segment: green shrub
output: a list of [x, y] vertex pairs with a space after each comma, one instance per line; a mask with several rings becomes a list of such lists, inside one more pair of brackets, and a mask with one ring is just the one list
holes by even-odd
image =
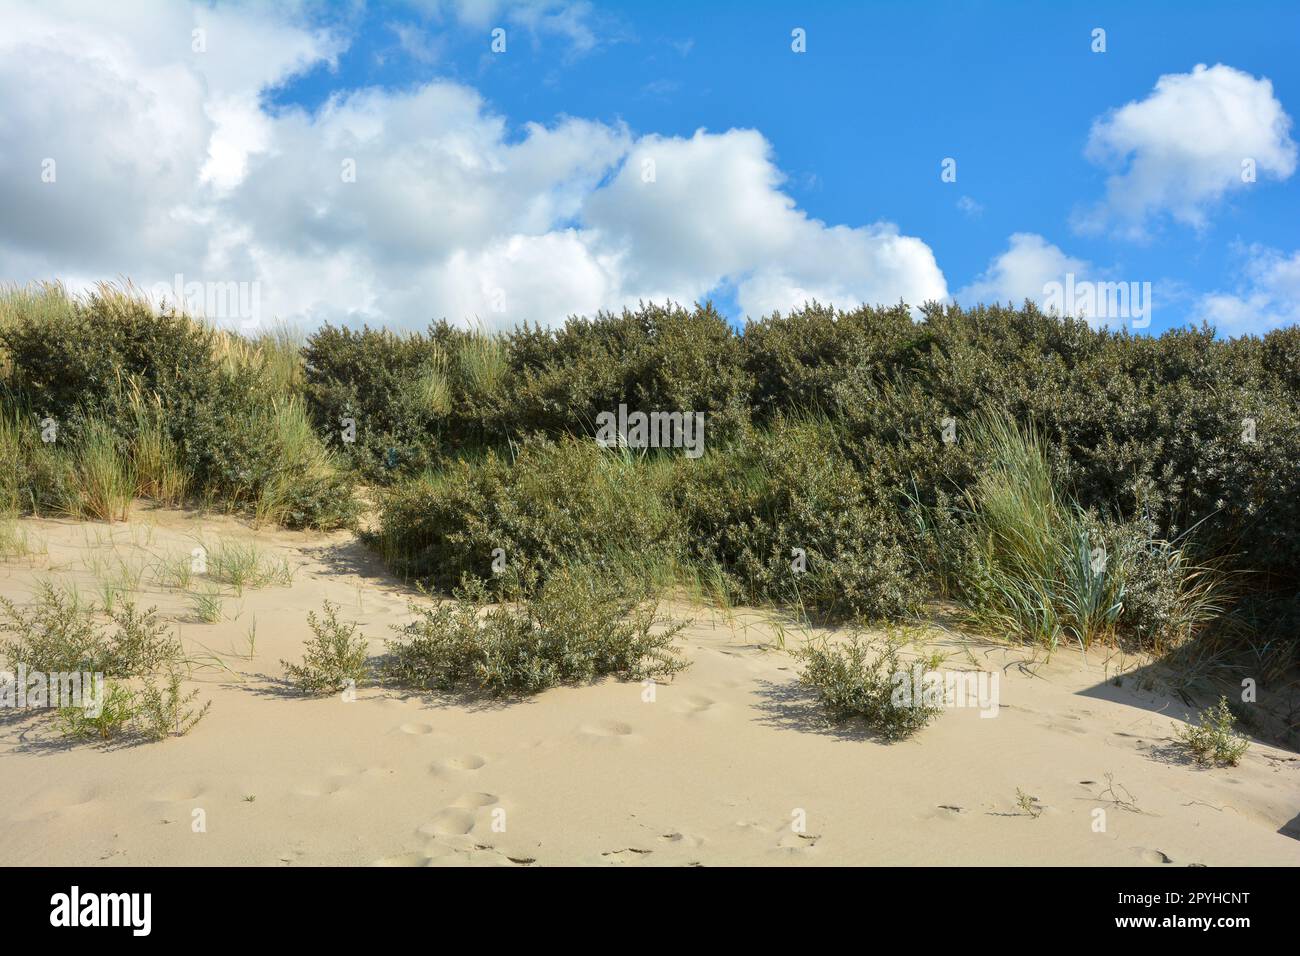
[[887, 740], [903, 739], [922, 728], [942, 712], [942, 706], [928, 700], [912, 700], [910, 692], [906, 696], [894, 693], [902, 681], [911, 682], [913, 668], [920, 667], [923, 673], [933, 671], [942, 664], [942, 655], [933, 654], [911, 663], [904, 662], [900, 655], [902, 641], [898, 635], [890, 635], [883, 648], [873, 655], [871, 644], [857, 633], [842, 644], [809, 645], [799, 652], [804, 665], [800, 675], [800, 682], [816, 691], [818, 703], [830, 723], [837, 724], [859, 720], [871, 731]]
[[288, 680], [304, 693], [316, 695], [334, 693], [363, 682], [369, 674], [367, 658], [368, 643], [362, 634], [358, 634], [356, 623], [344, 624], [337, 620], [338, 606], [326, 601], [321, 619], [309, 611], [308, 622], [315, 638], [308, 644], [303, 662], [299, 665], [282, 660]]
[[672, 640], [684, 626], [658, 620], [654, 605], [628, 598], [616, 582], [564, 567], [550, 576], [535, 594], [509, 606], [491, 606], [483, 585], [471, 581], [456, 597], [433, 608], [418, 609], [419, 619], [398, 629], [399, 638], [389, 642], [383, 677], [398, 686], [445, 691], [483, 691], [493, 694], [531, 694], [555, 685], [589, 681], [609, 674], [625, 680], [670, 677], [687, 665], [679, 659]]
[[[435, 458], [444, 421], [452, 401], [446, 348], [425, 336], [365, 328], [357, 331], [326, 325], [310, 336], [303, 350], [306, 397], [314, 425], [326, 438], [327, 444], [366, 477], [388, 480], [392, 472], [407, 476], [429, 466]], [[355, 441], [344, 441], [345, 418], [354, 420]]]
[[[695, 560], [704, 567], [715, 562], [730, 579], [729, 591], [750, 601], [767, 601], [798, 607], [832, 618], [893, 618], [913, 610], [922, 598], [912, 552], [913, 530], [905, 524], [894, 493], [856, 471], [840, 449], [834, 426], [823, 420], [794, 421], [778, 418], [769, 429], [758, 429], [745, 441], [723, 450], [710, 450], [702, 459], [677, 461], [669, 495]], [[805, 568], [797, 570], [795, 549], [802, 549]]]
[[77, 409], [84, 409], [90, 417], [116, 422], [130, 418], [128, 382], [135, 381], [142, 394], [157, 395], [173, 429], [185, 432], [196, 410], [209, 401], [221, 372], [213, 354], [215, 333], [175, 310], [159, 311], [131, 289], [102, 284], [84, 299], [74, 299], [59, 290], [64, 299], [58, 306], [29, 310], [18, 305], [9, 321], [0, 326], [0, 341], [7, 354], [12, 392], [24, 395], [32, 409], [66, 422]]
[[211, 701], [196, 709], [190, 706], [198, 696], [198, 689], [186, 694], [181, 691], [181, 677], [179, 671], [173, 668], [168, 671], [164, 684], [151, 677], [144, 678], [138, 691], [112, 680], [105, 684], [104, 699], [98, 713], [79, 705], [60, 707], [56, 715], [56, 723], [61, 733], [66, 737], [107, 742], [127, 736], [135, 736], [158, 742], [170, 736], [184, 736], [205, 717], [211, 706]]
[[1176, 734], [1180, 743], [1197, 763], [1206, 766], [1236, 766], [1248, 748], [1250, 743], [1235, 730], [1236, 720], [1229, 707], [1227, 697], [1221, 697], [1216, 705], [1203, 711], [1197, 725], [1187, 724], [1176, 728]]
[[594, 435], [596, 418], [601, 412], [616, 412], [621, 403], [633, 411], [704, 412], [708, 442], [724, 441], [748, 422], [750, 382], [742, 364], [742, 341], [709, 303], [689, 311], [675, 305], [645, 305], [618, 315], [602, 313], [592, 319], [572, 318], [563, 327], [548, 329], [523, 327], [508, 338], [513, 372], [501, 415], [508, 432], [517, 437], [537, 430], [555, 436], [566, 434]]
[[1181, 547], [1156, 538], [1150, 521], [1120, 523], [1091, 516], [1060, 492], [1042, 439], [1034, 428], [1024, 429], [1001, 414], [975, 417], [966, 429], [981, 459], [980, 474], [948, 516], [922, 518], [924, 533], [943, 533], [958, 598], [966, 605], [973, 623], [985, 632], [1026, 637], [1052, 648], [1065, 639], [1084, 647], [1123, 632], [1146, 646], [1162, 650], [1190, 637], [1221, 612], [1219, 581], [1208, 569], [1192, 566]]
[[67, 737], [82, 739], [93, 739], [106, 742], [118, 738], [128, 731], [135, 716], [136, 694], [128, 688], [118, 682], [105, 682], [104, 699], [97, 714], [81, 706], [73, 705], [59, 708], [56, 714], [56, 723], [61, 733]]
[[[358, 513], [351, 478], [341, 471], [313, 431], [300, 398], [293, 393], [301, 378], [292, 335], [282, 330], [251, 341], [231, 332], [218, 332], [172, 309], [159, 310], [131, 289], [103, 285], [83, 299], [71, 299], [60, 288], [37, 295], [31, 290], [0, 294], [0, 347], [4, 354], [6, 422], [0, 429], [0, 454], [15, 461], [17, 478], [0, 490], [32, 510], [51, 509], [107, 520], [122, 516], [137, 492], [166, 504], [178, 504], [188, 493], [289, 526], [334, 527], [350, 524]], [[48, 417], [58, 424], [58, 440], [52, 447], [40, 441], [39, 423]]]
[[140, 734], [152, 740], [163, 740], [170, 736], [184, 736], [206, 716], [211, 706], [210, 700], [197, 709], [191, 706], [200, 692], [196, 689], [186, 694], [181, 691], [181, 676], [179, 670], [174, 667], [168, 670], [165, 682], [161, 683], [151, 677], [144, 679], [139, 693], [133, 702], [131, 716], [134, 727]]
[[129, 677], [147, 675], [178, 663], [182, 656], [181, 646], [166, 624], [158, 619], [155, 608], [140, 612], [130, 601], [108, 615], [112, 628], [98, 621], [93, 608], [82, 604], [74, 595], [56, 588], [47, 581], [40, 585], [33, 605], [25, 610], [6, 598], [0, 598], [0, 634], [11, 635], [0, 642], [0, 655], [13, 665], [26, 664], [28, 668], [48, 672], [97, 672], [109, 677]]
[[377, 545], [395, 571], [447, 590], [468, 576], [487, 581], [498, 594], [506, 584], [543, 578], [558, 566], [570, 564], [638, 571], [673, 558], [679, 550], [674, 519], [655, 483], [655, 469], [597, 445], [593, 440], [564, 437], [557, 441], [536, 440], [523, 443], [512, 462], [491, 451], [477, 461], [456, 460], [444, 470], [398, 486], [382, 498]]

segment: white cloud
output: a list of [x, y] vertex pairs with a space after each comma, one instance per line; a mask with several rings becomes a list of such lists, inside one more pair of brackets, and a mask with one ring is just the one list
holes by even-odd
[[[0, 152], [0, 279], [130, 277], [146, 288], [182, 274], [190, 281], [258, 283], [263, 318], [352, 320], [420, 325], [435, 317], [508, 326], [526, 320], [553, 324], [570, 314], [670, 297], [688, 303], [723, 285], [734, 287], [742, 309], [756, 315], [814, 298], [844, 306], [946, 298], [946, 284], [928, 245], [891, 225], [828, 226], [795, 207], [761, 133], [744, 129], [682, 137], [634, 136], [626, 127], [574, 118], [512, 129], [468, 86], [437, 80], [412, 89], [339, 91], [318, 111], [263, 109], [262, 94], [311, 65], [330, 62], [342, 49], [339, 39], [261, 6], [209, 8], [161, 4], [129, 8], [128, 21], [75, 17], [62, 8], [23, 13], [0, 40], [0, 139], [23, 147]], [[59, 157], [57, 183], [40, 182], [40, 157]], [[193, 28], [206, 28], [206, 53], [191, 52]], [[642, 181], [645, 159], [655, 162], [653, 182]], [[499, 7], [489, 4], [465, 15], [491, 16]]]
[[1231, 292], [1217, 291], [1203, 296], [1196, 304], [1193, 314], [1194, 321], [1207, 320], [1223, 333], [1233, 336], [1245, 334], [1261, 334], [1271, 329], [1300, 323], [1300, 249], [1287, 255], [1281, 251], [1256, 244], [1244, 247], [1238, 246], [1235, 251], [1245, 260], [1239, 274], [1239, 286]]
[[1088, 262], [1070, 256], [1037, 233], [1016, 233], [1011, 236], [1007, 250], [993, 259], [985, 272], [955, 294], [954, 299], [965, 307], [1010, 303], [1017, 307], [1026, 299], [1041, 302], [1044, 297], [1044, 287], [1050, 282], [1063, 282], [1067, 272], [1082, 278], [1093, 270]]
[[451, 20], [469, 29], [485, 32], [500, 27], [507, 30], [507, 44], [513, 29], [522, 30], [536, 45], [551, 37], [557, 37], [565, 43], [567, 56], [575, 56], [590, 52], [605, 42], [622, 39], [622, 34], [610, 18], [599, 16], [593, 6], [584, 0], [406, 0], [406, 5], [416, 11], [441, 20]]
[[1080, 232], [1095, 233], [1112, 228], [1128, 238], [1143, 239], [1152, 221], [1166, 214], [1178, 222], [1198, 228], [1205, 225], [1207, 213], [1230, 192], [1244, 189], [1243, 161], [1252, 160], [1258, 177], [1289, 178], [1296, 169], [1297, 148], [1290, 136], [1291, 120], [1275, 96], [1271, 82], [1219, 63], [1212, 67], [1197, 65], [1191, 73], [1162, 75], [1148, 98], [1130, 103], [1094, 121], [1085, 153], [1090, 160], [1112, 169], [1104, 201], [1077, 213], [1073, 223]]

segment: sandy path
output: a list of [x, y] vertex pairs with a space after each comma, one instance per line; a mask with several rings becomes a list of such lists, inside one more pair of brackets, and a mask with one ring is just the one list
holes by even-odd
[[[177, 618], [191, 653], [215, 652], [231, 670], [205, 670], [196, 686], [214, 701], [211, 714], [189, 737], [112, 750], [60, 742], [42, 717], [0, 716], [0, 858], [9, 864], [503, 864], [682, 865], [695, 864], [1300, 864], [1300, 841], [1282, 832], [1300, 812], [1300, 759], [1290, 752], [1256, 743], [1237, 770], [1202, 771], [1171, 757], [1172, 723], [1186, 708], [1132, 687], [1111, 685], [1100, 657], [1061, 653], [1045, 665], [1027, 651], [950, 638], [951, 665], [1002, 671], [1000, 714], [984, 720], [975, 709], [950, 710], [912, 739], [892, 746], [821, 727], [795, 679], [796, 667], [755, 613], [723, 617], [701, 610], [681, 641], [693, 666], [646, 701], [642, 685], [613, 682], [553, 690], [521, 704], [442, 704], [432, 698], [363, 688], [356, 701], [288, 697], [277, 687], [280, 657], [300, 658], [308, 613], [329, 598], [381, 648], [389, 626], [409, 619], [406, 590], [383, 575], [350, 536], [255, 532], [231, 520], [146, 511], [129, 526], [23, 521], [45, 553], [0, 565], [0, 594], [24, 600], [40, 577], [75, 583], [89, 597], [97, 591], [88, 555], [99, 551], [145, 565], [156, 554], [188, 552], [194, 534], [253, 536], [296, 566], [294, 583], [227, 597], [221, 624], [194, 622], [185, 597], [142, 576], [142, 600]], [[1017, 807], [1017, 789], [1036, 798], [1035, 816]], [[256, 652], [249, 655], [246, 634], [256, 620]], [[194, 832], [195, 811], [202, 811], [205, 832]], [[1104, 811], [1105, 832], [1095, 832], [1098, 809]]]

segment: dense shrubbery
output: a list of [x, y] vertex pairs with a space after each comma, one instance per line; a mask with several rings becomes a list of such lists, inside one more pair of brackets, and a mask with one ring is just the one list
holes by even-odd
[[589, 441], [566, 437], [554, 443], [544, 439], [524, 443], [510, 460], [492, 450], [476, 460], [454, 460], [442, 471], [399, 485], [384, 497], [377, 541], [381, 552], [398, 571], [448, 590], [467, 576], [500, 584], [543, 579], [556, 567], [572, 563], [646, 570], [657, 563], [670, 562], [680, 547], [679, 531], [658, 487], [656, 469]]
[[747, 602], [764, 601], [780, 603], [839, 617], [897, 617], [915, 608], [924, 596], [901, 509], [902, 495], [881, 485], [874, 474], [858, 472], [841, 450], [834, 428], [823, 421], [790, 421], [778, 418], [771, 427], [754, 431], [746, 440], [679, 466], [669, 492], [690, 552], [696, 563], [718, 563], [733, 596]]
[[[1053, 564], [1019, 596], [1024, 607], [1043, 606], [1036, 623], [1012, 614], [1000, 625], [1052, 638], [1117, 634], [1157, 648], [1176, 645], [1232, 605], [1235, 634], [1254, 632], [1276, 665], [1294, 653], [1295, 592], [1300, 588], [1300, 334], [1286, 329], [1258, 339], [1218, 340], [1207, 330], [1175, 330], [1155, 338], [1110, 332], [1025, 309], [928, 307], [920, 323], [903, 307], [838, 312], [816, 306], [750, 323], [741, 337], [725, 329], [710, 310], [644, 309], [546, 331], [525, 329], [503, 338], [504, 370], [491, 400], [459, 391], [439, 433], [425, 440], [430, 471], [393, 489], [383, 506], [383, 550], [400, 570], [447, 587], [466, 573], [490, 581], [492, 548], [504, 548], [511, 561], [540, 569], [573, 559], [619, 564], [629, 548], [692, 568], [736, 601], [772, 601], [836, 616], [897, 616], [933, 592], [958, 596], [989, 614], [995, 589], [1007, 595], [1012, 567], [988, 549], [988, 513], [970, 498], [989, 492], [987, 472], [996, 452], [976, 425], [984, 417], [1032, 428], [1061, 518], [1051, 533]], [[591, 446], [595, 416], [622, 403], [635, 410], [708, 410], [704, 458], [623, 455], [618, 465]], [[1104, 547], [1112, 564], [1104, 576], [1090, 571], [1095, 547]], [[794, 548], [804, 549], [806, 574], [793, 571]], [[455, 348], [447, 329], [428, 338]], [[1050, 607], [1077, 608], [1052, 621]], [[552, 436], [549, 444], [528, 439], [534, 431]], [[499, 450], [473, 451], [477, 439]]]
[[4, 464], [3, 505], [8, 509], [65, 513], [104, 520], [121, 518], [137, 494], [171, 505], [189, 498], [252, 512], [259, 518], [293, 526], [331, 527], [349, 523], [356, 515], [351, 476], [336, 466], [312, 426], [298, 388], [296, 345], [284, 335], [268, 334], [254, 341], [216, 330], [170, 310], [160, 310], [130, 291], [103, 286], [83, 299], [73, 299], [56, 285], [38, 289], [8, 290], [0, 302], [0, 367], [3, 373], [3, 415], [0, 421], [0, 462]]
[[[205, 499], [294, 524], [331, 525], [351, 520], [353, 474], [379, 485], [380, 521], [374, 539], [397, 570], [447, 589], [469, 575], [499, 594], [505, 585], [536, 587], [561, 565], [587, 564], [652, 582], [694, 576], [734, 600], [775, 602], [838, 617], [898, 616], [934, 592], [960, 597], [990, 623], [1000, 605], [1003, 625], [1049, 638], [1116, 634], [1158, 647], [1177, 644], [1230, 604], [1232, 624], [1222, 635], [1249, 635], [1276, 666], [1294, 659], [1300, 588], [1300, 330], [1225, 342], [1204, 328], [1135, 337], [1024, 309], [927, 306], [919, 323], [904, 305], [839, 312], [816, 305], [750, 322], [739, 335], [709, 307], [656, 306], [494, 336], [439, 323], [416, 335], [325, 327], [309, 338], [300, 356], [283, 336], [250, 341], [148, 308], [109, 289], [78, 303], [48, 290], [11, 291], [0, 305], [0, 370], [8, 392], [0, 425], [0, 508], [119, 514], [125, 488], [163, 500]], [[1037, 562], [999, 545], [989, 475], [997, 450], [976, 427], [984, 417], [1034, 433], [1057, 516], [1042, 529], [1053, 558]], [[592, 440], [598, 414], [629, 410], [706, 413], [706, 455], [600, 449]], [[1099, 577], [1079, 555], [1104, 545], [1111, 569]], [[37, 425], [48, 414], [61, 424], [58, 446], [42, 444]], [[355, 442], [344, 441], [344, 418], [356, 421]], [[1041, 607], [1036, 622], [1009, 607]]]

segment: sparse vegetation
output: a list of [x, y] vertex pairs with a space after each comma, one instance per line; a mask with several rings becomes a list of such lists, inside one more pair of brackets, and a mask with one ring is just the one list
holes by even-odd
[[102, 698], [96, 703], [92, 690], [81, 683], [83, 700], [55, 710], [56, 726], [67, 737], [108, 741], [130, 734], [156, 740], [187, 733], [207, 712], [211, 702], [197, 709], [190, 707], [199, 692], [182, 693], [181, 686], [186, 664], [180, 642], [152, 608], [143, 612], [125, 597], [118, 608], [100, 609], [82, 602], [76, 593], [57, 588], [49, 581], [42, 583], [29, 608], [22, 608], [6, 598], [0, 598], [0, 634], [9, 635], [0, 642], [0, 658], [11, 668], [23, 663], [30, 672], [98, 675], [103, 679]]
[[1229, 707], [1227, 698], [1221, 696], [1216, 705], [1206, 709], [1201, 713], [1198, 724], [1188, 724], [1176, 728], [1176, 735], [1181, 745], [1197, 764], [1208, 767], [1237, 766], [1250, 745], [1248, 740], [1236, 731], [1236, 718]]
[[274, 585], [287, 585], [292, 583], [293, 573], [284, 557], [264, 551], [253, 539], [237, 539], [227, 537], [205, 546], [207, 570], [207, 576], [210, 580], [235, 587], [236, 594], [241, 594], [244, 588], [258, 588]]
[[193, 592], [189, 595], [191, 609], [196, 619], [204, 623], [216, 623], [222, 619], [223, 597], [221, 590], [210, 586], [201, 591]]
[[610, 674], [624, 680], [669, 678], [685, 666], [672, 642], [685, 624], [660, 621], [653, 603], [628, 598], [616, 582], [565, 568], [554, 573], [532, 593], [520, 595], [515, 603], [493, 606], [483, 585], [471, 579], [455, 597], [432, 608], [417, 609], [417, 620], [397, 629], [399, 637], [389, 642], [382, 676], [396, 686], [445, 691], [483, 691], [494, 695], [535, 693], [555, 685], [588, 681]]
[[319, 695], [337, 692], [350, 685], [355, 686], [365, 681], [369, 672], [367, 657], [368, 644], [355, 623], [342, 623], [337, 618], [338, 606], [326, 601], [320, 618], [313, 612], [308, 613], [308, 623], [315, 637], [307, 645], [304, 661], [300, 665], [281, 660], [288, 680], [305, 694]]
[[210, 700], [197, 708], [192, 706], [199, 693], [197, 689], [184, 694], [181, 689], [182, 678], [178, 669], [173, 667], [168, 669], [164, 680], [160, 681], [151, 677], [146, 678], [135, 702], [132, 715], [140, 733], [153, 740], [163, 740], [170, 736], [185, 736], [205, 717], [211, 706]]
[[1042, 813], [1043, 809], [1037, 798], [1029, 794], [1017, 786], [1016, 793], [1016, 801], [1018, 809], [1023, 814], [1035, 818], [1039, 817]]
[[894, 633], [889, 635], [880, 648], [873, 653], [873, 645], [860, 634], [853, 634], [843, 643], [822, 642], [808, 645], [798, 653], [805, 665], [799, 677], [802, 684], [815, 690], [818, 702], [827, 721], [835, 725], [859, 720], [869, 730], [887, 740], [898, 740], [911, 735], [926, 725], [942, 712], [942, 703], [913, 694], [913, 670], [919, 668], [921, 676], [934, 671], [942, 664], [942, 655], [925, 655], [906, 663], [901, 656], [902, 647], [908, 642], [906, 633]]
[[41, 583], [31, 607], [24, 610], [9, 599], [0, 597], [0, 634], [11, 635], [0, 642], [0, 656], [12, 664], [25, 663], [29, 668], [46, 672], [98, 672], [110, 677], [126, 678], [147, 675], [180, 661], [183, 650], [167, 624], [159, 619], [155, 608], [142, 612], [129, 600], [108, 614], [109, 625], [96, 620], [95, 609], [82, 603], [76, 595], [58, 588], [48, 581]]

